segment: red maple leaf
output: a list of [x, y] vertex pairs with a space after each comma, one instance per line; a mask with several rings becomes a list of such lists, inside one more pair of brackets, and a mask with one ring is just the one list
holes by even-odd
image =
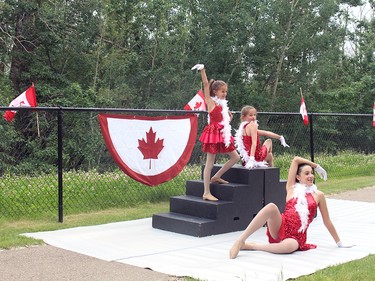
[[154, 132], [153, 131], [151, 126], [148, 133], [147, 131], [146, 134], [147, 141], [144, 140], [144, 137], [142, 140], [138, 139], [139, 144], [138, 148], [144, 156], [143, 159], [150, 159], [149, 169], [151, 169], [151, 159], [158, 159], [158, 155], [162, 150], [164, 148], [163, 143], [163, 139], [159, 139], [155, 141], [155, 139], [156, 133]]
[[201, 107], [202, 103], [203, 102], [196, 102], [194, 108], [195, 109], [199, 109]]

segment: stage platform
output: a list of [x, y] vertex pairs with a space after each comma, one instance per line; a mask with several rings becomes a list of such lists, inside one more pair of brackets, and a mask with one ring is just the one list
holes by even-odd
[[[375, 234], [375, 203], [331, 199], [327, 199], [331, 218], [343, 242], [357, 245], [352, 248], [338, 248], [325, 227], [319, 213], [311, 225], [308, 232], [308, 243], [318, 244], [317, 249], [285, 255], [279, 255], [262, 252], [248, 251], [241, 251], [236, 259], [232, 260], [228, 257], [230, 247], [239, 235], [241, 231], [203, 237], [200, 238], [152, 228], [152, 218], [130, 221], [44, 232], [30, 233], [24, 233], [23, 235], [39, 239], [50, 245], [105, 260], [133, 265], [176, 276], [188, 276], [208, 281], [255, 280], [284, 280], [310, 274], [327, 267], [362, 258], [370, 254], [375, 254], [375, 245], [373, 241]], [[261, 228], [248, 240], [256, 242], [266, 242], [265, 228]]]

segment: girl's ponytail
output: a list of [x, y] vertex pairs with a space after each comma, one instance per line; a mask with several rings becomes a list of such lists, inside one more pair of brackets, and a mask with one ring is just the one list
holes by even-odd
[[212, 79], [209, 81], [209, 88], [210, 96], [212, 97], [216, 96], [215, 95], [213, 91], [213, 87], [212, 86], [215, 81], [216, 80]]

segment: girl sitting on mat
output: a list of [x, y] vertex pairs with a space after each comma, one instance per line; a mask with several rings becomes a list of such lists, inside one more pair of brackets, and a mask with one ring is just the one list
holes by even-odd
[[[318, 190], [314, 182], [314, 177], [313, 168], [323, 180], [327, 180], [327, 173], [321, 166], [306, 159], [296, 156], [292, 161], [289, 169], [286, 187], [287, 193], [285, 210], [282, 215], [278, 208], [274, 203], [270, 203], [261, 209], [231, 248], [229, 255], [231, 259], [236, 258], [240, 250], [259, 250], [272, 253], [283, 254], [291, 253], [297, 250], [307, 250], [316, 248], [316, 245], [306, 243], [307, 233], [307, 229], [314, 218], [318, 207], [320, 211], [324, 224], [336, 243], [338, 247], [351, 247], [354, 245], [345, 245], [341, 242], [336, 230], [330, 218], [326, 200], [324, 193]], [[249, 243], [245, 240], [267, 222], [267, 233], [269, 244]]]

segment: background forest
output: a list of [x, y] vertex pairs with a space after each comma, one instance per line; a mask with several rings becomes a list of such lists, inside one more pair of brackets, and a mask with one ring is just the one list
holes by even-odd
[[[181, 109], [195, 94], [200, 87], [200, 76], [190, 68], [197, 63], [205, 64], [209, 78], [225, 80], [229, 85], [228, 99], [232, 110], [239, 111], [244, 104], [250, 104], [265, 112], [299, 112], [300, 90], [304, 96], [309, 112], [371, 113], [375, 97], [375, 38], [374, 1], [354, 0], [264, 0], [213, 0], [209, 1], [195, 0], [122, 0], [70, 0], [0, 0], [0, 105], [5, 106], [34, 82], [39, 107], [74, 107], [158, 109]], [[29, 128], [35, 124], [32, 112], [18, 112], [11, 126], [1, 117], [0, 126], [0, 158], [2, 163], [21, 162], [14, 158], [14, 148], [20, 148], [17, 154], [26, 157], [36, 148], [43, 154], [38, 161], [53, 163], [56, 158], [56, 147], [46, 145], [56, 140], [55, 113], [44, 111], [39, 117], [41, 125], [41, 139]], [[77, 147], [82, 145], [93, 128], [89, 123], [95, 120], [90, 114], [87, 119], [67, 117], [63, 123], [76, 134], [64, 134], [67, 155], [82, 153]], [[94, 147], [97, 140], [93, 139], [90, 145], [95, 154], [99, 150]], [[76, 167], [78, 163], [72, 163], [70, 167]]]
[[[370, 113], [375, 96], [375, 26], [374, 13], [375, 5], [373, 1], [353, 0], [342, 1], [332, 0], [265, 0], [215, 0], [211, 1], [189, 0], [168, 1], [164, 0], [133, 1], [87, 0], [80, 1], [58, 0], [40, 1], [0, 0], [0, 104], [4, 106], [35, 82], [39, 106], [61, 106], [181, 109], [200, 87], [200, 77], [189, 69], [196, 63], [205, 63], [209, 78], [222, 79], [229, 83], [229, 99], [232, 110], [238, 110], [245, 104], [253, 104], [261, 111], [298, 111], [300, 87], [303, 92], [309, 111], [322, 112]], [[362, 12], [353, 15], [353, 7]], [[361, 11], [357, 6], [367, 4]]]

